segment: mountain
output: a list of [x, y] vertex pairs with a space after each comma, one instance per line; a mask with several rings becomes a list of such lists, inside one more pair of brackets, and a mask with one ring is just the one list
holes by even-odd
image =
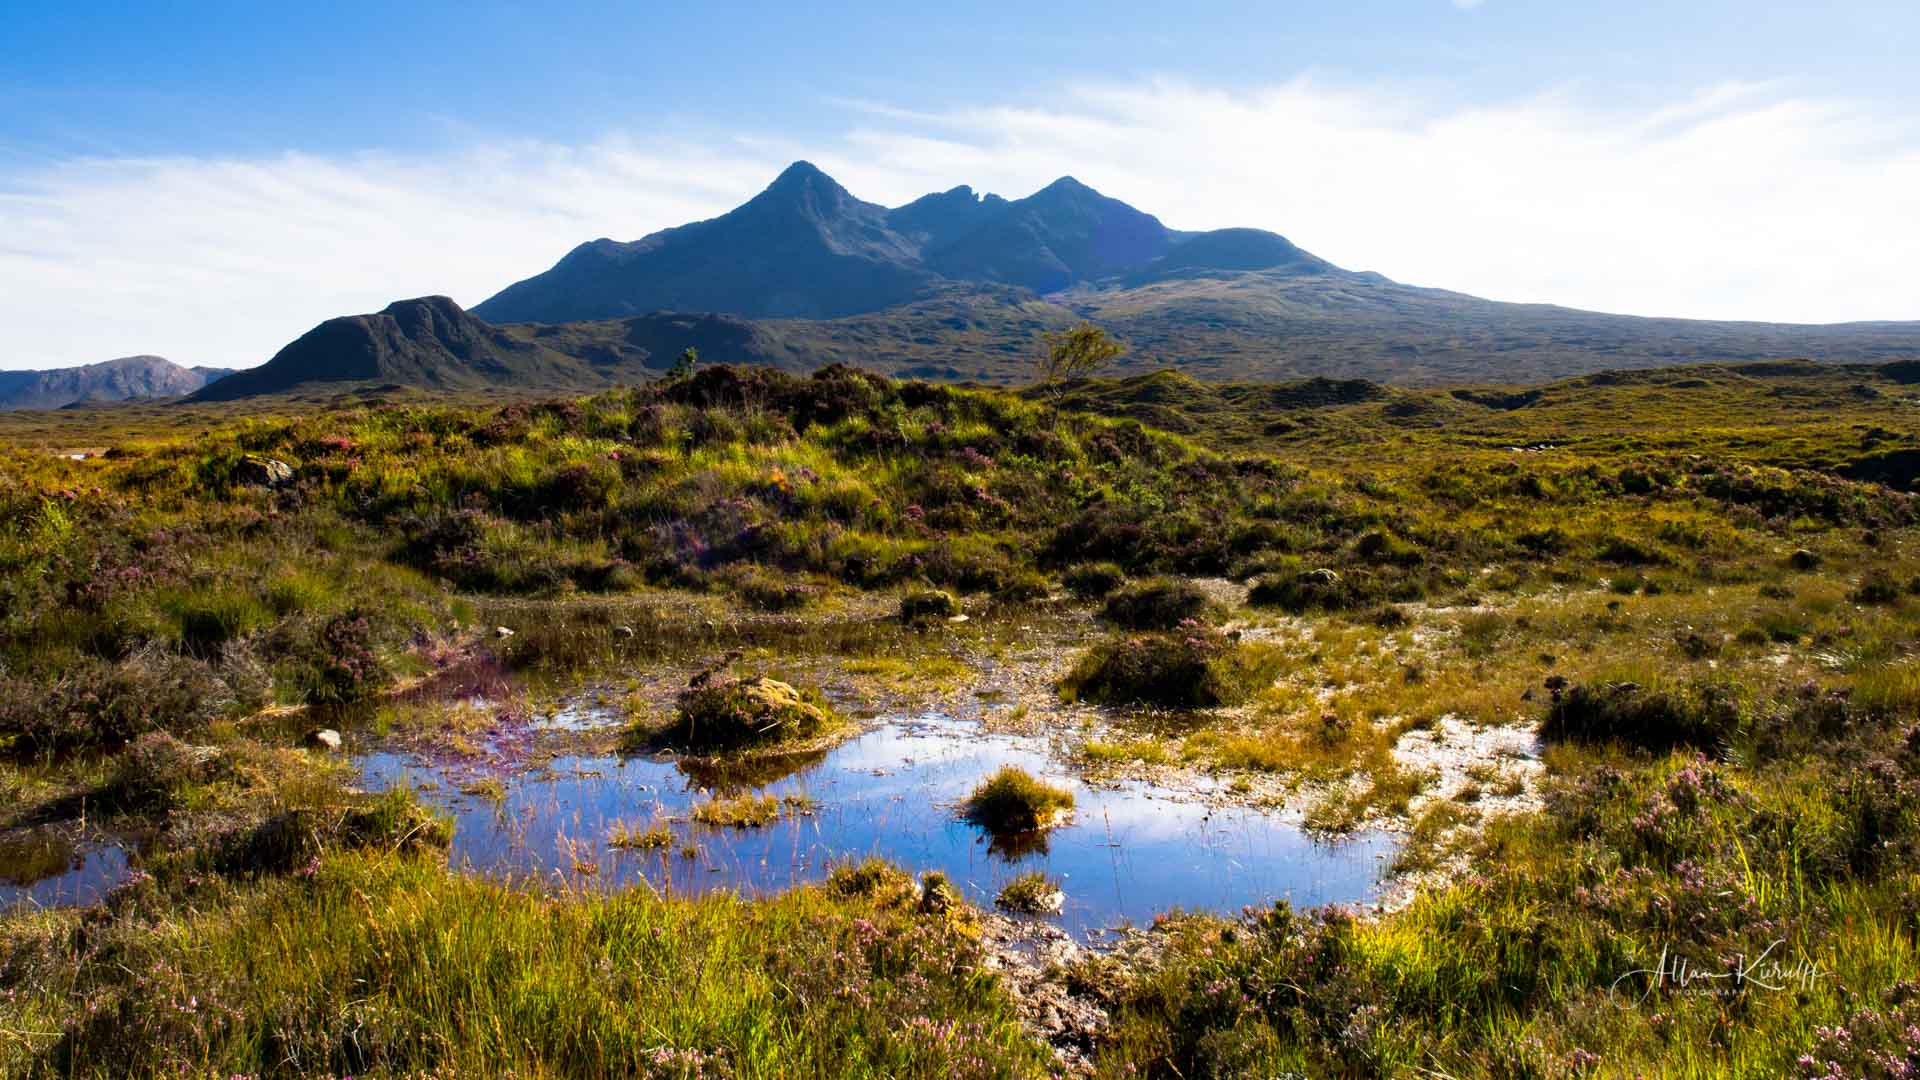
[[190, 394], [230, 372], [226, 369], [186, 368], [158, 356], [139, 355], [68, 368], [33, 371], [0, 371], [0, 410], [55, 409], [79, 403], [108, 402], [148, 398], [170, 398]]
[[513, 285], [473, 308], [473, 315], [495, 323], [590, 321], [663, 311], [711, 311], [753, 318], [833, 319], [869, 313], [951, 292], [955, 284], [1010, 285], [1044, 294], [1130, 272], [1197, 267], [1289, 267], [1297, 272], [1345, 273], [1270, 233], [1247, 229], [1195, 234], [1172, 231], [1155, 218], [1066, 176], [1028, 197], [1013, 201], [960, 186], [893, 209], [862, 201], [804, 160], [789, 167], [763, 193], [722, 217], [665, 230], [628, 243], [600, 239], [578, 246], [547, 272]]
[[1894, 322], [1821, 326], [1627, 317], [1540, 304], [1513, 304], [1398, 283], [1377, 273], [1349, 271], [1268, 231], [1243, 227], [1186, 233], [1070, 177], [1012, 201], [961, 186], [890, 209], [861, 201], [812, 165], [798, 161], [756, 198], [724, 216], [625, 243], [602, 239], [579, 247], [549, 271], [510, 287], [473, 310], [492, 322], [580, 325], [567, 338], [616, 345], [636, 332], [621, 320], [670, 312], [735, 317], [756, 323], [711, 358], [790, 365], [839, 359], [897, 373], [1004, 381], [1026, 378], [1039, 332], [1091, 318], [1130, 344], [1120, 372], [1172, 366], [1209, 379], [1367, 378], [1398, 383], [1550, 380], [1606, 369], [1803, 356], [1832, 361], [1877, 362], [1920, 354], [1920, 323]]

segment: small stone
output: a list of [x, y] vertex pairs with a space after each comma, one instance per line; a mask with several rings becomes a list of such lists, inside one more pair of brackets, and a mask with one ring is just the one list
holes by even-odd
[[504, 626], [497, 626], [494, 631], [494, 635], [498, 638], [503, 639], [514, 636], [514, 631]]
[[307, 734], [304, 741], [309, 748], [333, 752], [338, 752], [342, 745], [342, 737], [339, 732], [332, 729], [315, 729]]

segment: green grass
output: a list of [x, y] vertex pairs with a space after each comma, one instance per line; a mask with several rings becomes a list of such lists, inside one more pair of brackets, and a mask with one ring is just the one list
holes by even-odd
[[[154, 922], [128, 914], [89, 931], [90, 947], [75, 955], [58, 947], [72, 931], [71, 919], [55, 914], [14, 923], [8, 932], [18, 965], [1, 1014], [13, 1036], [0, 1042], [0, 1070], [12, 1076], [257, 1075], [289, 1071], [307, 1075], [618, 1076], [1012, 1077], [1041, 1075], [1045, 1052], [1030, 1041], [977, 963], [975, 945], [943, 920], [922, 918], [911, 907], [806, 888], [762, 903], [719, 896], [697, 901], [662, 901], [643, 891], [549, 899], [447, 872], [438, 866], [377, 856], [328, 857], [311, 878], [238, 888], [184, 903]], [[952, 1035], [915, 1018], [954, 1022]]]

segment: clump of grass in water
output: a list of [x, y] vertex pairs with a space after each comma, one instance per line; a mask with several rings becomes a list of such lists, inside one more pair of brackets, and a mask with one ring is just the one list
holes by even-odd
[[1074, 806], [1075, 800], [1071, 791], [1044, 782], [1017, 766], [1005, 766], [974, 789], [962, 808], [967, 819], [996, 833], [1030, 832], [1056, 825]]
[[762, 826], [774, 820], [779, 815], [779, 801], [775, 796], [746, 794], [737, 796], [715, 796], [695, 806], [691, 812], [692, 821], [708, 826], [742, 828]]
[[694, 807], [690, 815], [695, 822], [713, 827], [752, 828], [766, 825], [777, 819], [784, 812], [790, 815], [810, 814], [814, 804], [810, 797], [803, 794], [791, 794], [781, 797], [763, 793], [749, 794], [733, 796], [714, 796]]
[[505, 783], [497, 777], [486, 777], [464, 784], [460, 789], [463, 794], [498, 802], [504, 801], [507, 793]]
[[618, 822], [609, 831], [607, 846], [616, 849], [641, 850], [662, 850], [672, 845], [675, 839], [670, 827], [663, 822], [655, 822], [644, 828], [637, 828], [625, 822]]
[[1059, 912], [1064, 904], [1064, 892], [1057, 880], [1040, 871], [1031, 871], [1017, 876], [1006, 884], [996, 896], [996, 905], [1005, 909], [1026, 914], [1042, 914]]

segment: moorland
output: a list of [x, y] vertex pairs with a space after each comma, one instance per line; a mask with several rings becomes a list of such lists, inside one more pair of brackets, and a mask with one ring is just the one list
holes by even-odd
[[[1020, 391], [902, 381], [836, 364], [808, 374], [718, 364], [595, 395], [506, 401], [415, 393], [313, 404], [273, 398], [0, 415], [0, 881], [15, 904], [0, 924], [0, 1071], [11, 1076], [1384, 1076], [1902, 1076], [1920, 1063], [1910, 1031], [1920, 970], [1920, 552], [1920, 372], [1914, 366], [1775, 362], [1602, 372], [1553, 383], [1412, 388], [1352, 380], [1208, 384], [1168, 371]], [[1114, 790], [1279, 821], [1331, 849], [1369, 835], [1390, 854], [1372, 888], [1329, 907], [1270, 896], [1242, 911], [1190, 902], [1102, 938], [1035, 937], [1085, 892], [1052, 872], [1045, 836], [1069, 837]], [[1010, 872], [996, 896], [942, 869], [854, 854], [781, 889], [677, 888], [654, 865], [708, 866], [733, 838], [808, 820], [832, 832], [834, 792], [775, 787], [905, 714], [946, 716], [967, 739], [1024, 739], [1026, 768], [984, 769], [930, 809]], [[675, 811], [578, 834], [519, 874], [480, 873], [459, 854], [471, 829], [524, 820], [520, 786], [583, 755], [685, 774]], [[458, 763], [440, 784], [373, 784], [374, 759]], [[537, 724], [578, 706], [584, 687], [600, 723]]]

